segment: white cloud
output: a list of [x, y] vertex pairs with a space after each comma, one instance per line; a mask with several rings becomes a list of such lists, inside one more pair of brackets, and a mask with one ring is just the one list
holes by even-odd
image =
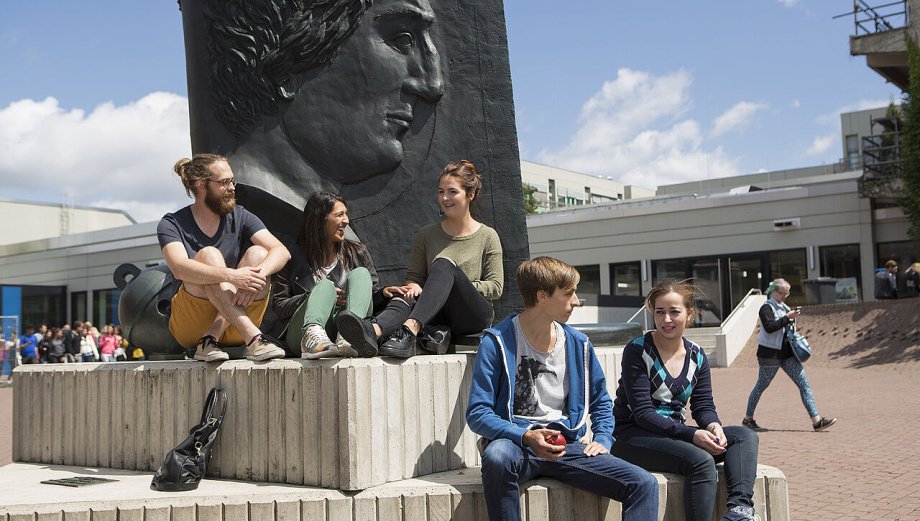
[[791, 107], [796, 109], [801, 107], [801, 104], [799, 99], [794, 99], [791, 104]]
[[777, 0], [786, 7], [792, 7], [798, 4], [799, 0]]
[[713, 123], [713, 127], [711, 131], [711, 136], [716, 137], [724, 134], [732, 130], [740, 129], [749, 123], [756, 113], [766, 108], [767, 104], [743, 101], [737, 103], [715, 119]]
[[53, 96], [40, 101], [29, 99], [17, 101], [0, 110], [0, 183], [7, 193], [28, 194], [31, 199], [49, 201], [60, 200], [60, 194], [73, 194], [75, 204], [123, 209], [139, 221], [157, 220], [166, 212], [188, 203], [180, 182], [171, 169], [177, 158], [190, 155], [188, 103], [186, 98], [170, 93], [154, 92], [121, 107], [105, 102], [87, 113], [79, 109], [64, 109]]
[[806, 151], [806, 155], [811, 156], [818, 156], [823, 154], [828, 151], [838, 138], [837, 134], [829, 134], [815, 137], [812, 143]]
[[555, 151], [544, 150], [537, 156], [540, 162], [595, 175], [611, 176], [621, 182], [652, 188], [658, 185], [734, 175], [738, 173], [737, 161], [729, 157], [719, 148], [707, 151], [702, 148], [703, 134], [698, 123], [692, 119], [681, 119], [691, 104], [688, 93], [692, 80], [690, 74], [683, 70], [657, 77], [645, 72], [623, 68], [618, 70], [616, 79], [605, 83], [597, 93], [583, 105], [580, 117], [581, 125], [567, 146]]

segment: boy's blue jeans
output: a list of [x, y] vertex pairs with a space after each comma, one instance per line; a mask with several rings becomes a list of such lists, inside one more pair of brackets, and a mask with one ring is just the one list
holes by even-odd
[[498, 438], [487, 446], [482, 457], [482, 478], [489, 519], [493, 521], [520, 521], [519, 484], [540, 477], [549, 477], [574, 487], [622, 502], [623, 521], [656, 521], [658, 517], [658, 484], [656, 479], [645, 470], [609, 454], [602, 454], [590, 457], [583, 453], [584, 445], [577, 442], [567, 443], [565, 455], [555, 460], [542, 459], [536, 456], [530, 448], [522, 449], [512, 441]]

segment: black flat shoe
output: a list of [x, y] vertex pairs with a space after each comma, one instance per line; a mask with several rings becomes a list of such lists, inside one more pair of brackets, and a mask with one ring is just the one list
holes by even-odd
[[378, 343], [376, 335], [372, 325], [369, 321], [358, 316], [352, 312], [347, 310], [343, 310], [338, 313], [335, 321], [338, 332], [357, 352], [360, 357], [373, 357], [378, 355]]
[[399, 329], [379, 347], [379, 355], [406, 359], [416, 355], [416, 348], [417, 338], [407, 326], [404, 325]]

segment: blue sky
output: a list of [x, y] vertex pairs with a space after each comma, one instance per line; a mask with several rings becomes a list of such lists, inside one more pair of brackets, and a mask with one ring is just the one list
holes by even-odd
[[[647, 186], [834, 162], [842, 156], [839, 132], [839, 112], [877, 106], [901, 94], [865, 66], [865, 58], [849, 56], [848, 38], [853, 30], [852, 18], [833, 20], [832, 16], [851, 10], [852, 2], [820, 0], [715, 0], [706, 2], [578, 0], [564, 3], [544, 0], [505, 0], [519, 142], [523, 158]], [[0, 0], [0, 70], [6, 71], [0, 83], [0, 181], [4, 197], [60, 202], [68, 194], [75, 203], [123, 208], [141, 220], [151, 220], [188, 201], [170, 169], [174, 160], [189, 153], [185, 69], [180, 13], [174, 0], [129, 2], [109, 0], [27, 2]]]

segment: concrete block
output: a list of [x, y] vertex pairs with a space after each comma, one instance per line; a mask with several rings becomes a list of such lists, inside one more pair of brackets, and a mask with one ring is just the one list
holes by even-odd
[[149, 508], [145, 507], [144, 512], [144, 521], [170, 521], [170, 507], [166, 506], [162, 507], [151, 507]]
[[118, 518], [116, 509], [112, 508], [111, 509], [99, 510], [91, 509], [91, 521], [117, 521]]
[[196, 521], [196, 507], [193, 505], [187, 505], [185, 506], [174, 506], [171, 510], [171, 521]]
[[300, 508], [300, 502], [295, 500], [282, 501], [284, 500], [275, 502], [276, 521], [301, 521]]
[[222, 514], [223, 510], [222, 505], [218, 504], [214, 505], [196, 505], [197, 511], [197, 521], [223, 521], [223, 516]]
[[[191, 361], [141, 362], [23, 366], [13, 406], [23, 417], [12, 425], [16, 461], [63, 465], [102, 465], [114, 469], [154, 471], [162, 464], [165, 453], [186, 437], [190, 428], [198, 422], [208, 389], [219, 384], [229, 393], [228, 411], [211, 455], [207, 477], [313, 486], [354, 491], [394, 481], [478, 465], [477, 437], [464, 423], [474, 353], [440, 356], [420, 356], [405, 360], [388, 359], [276, 360], [261, 364], [238, 359], [214, 365]], [[598, 359], [609, 374], [608, 388], [614, 389], [621, 348], [597, 348]], [[94, 407], [76, 396], [106, 396], [111, 407]], [[30, 403], [50, 404], [42, 407], [29, 407]]]
[[256, 501], [254, 502], [249, 502], [249, 519], [256, 521], [275, 521], [275, 505], [273, 501]]

